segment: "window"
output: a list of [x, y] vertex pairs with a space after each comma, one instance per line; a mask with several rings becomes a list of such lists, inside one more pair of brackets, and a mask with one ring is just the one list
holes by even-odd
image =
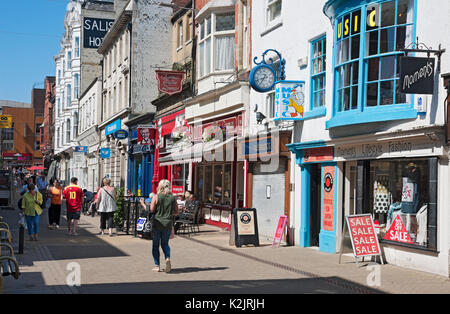
[[200, 23], [199, 57], [199, 73], [200, 77], [207, 75], [213, 71], [222, 71], [231, 70], [234, 68], [235, 52], [235, 16], [234, 11], [230, 13], [213, 14]]
[[71, 95], [72, 93], [71, 84], [68, 84], [67, 87], [67, 106], [70, 107], [71, 105], [71, 100], [72, 102]]
[[267, 9], [266, 24], [270, 24], [278, 18], [281, 17], [282, 0], [267, 0]]
[[79, 96], [79, 74], [75, 74], [74, 77], [74, 96], [77, 100]]
[[80, 44], [79, 37], [75, 37], [75, 53], [74, 57], [77, 58], [79, 57], [79, 52]]
[[66, 144], [68, 144], [71, 140], [71, 124], [70, 119], [67, 119], [66, 124]]
[[183, 41], [183, 22], [182, 20], [178, 22], [178, 46], [176, 47], [180, 48], [182, 47]]
[[325, 104], [325, 96], [326, 64], [326, 39], [327, 38], [323, 37], [317, 40], [316, 40], [311, 43], [311, 102], [310, 100], [312, 110], [318, 107], [323, 107]]
[[55, 146], [58, 147], [60, 146], [60, 128], [57, 128], [55, 143]]
[[36, 139], [35, 144], [34, 150], [39, 151], [40, 149], [40, 142], [41, 141], [37, 140]]
[[73, 129], [72, 133], [74, 138], [76, 138], [78, 133], [78, 114], [76, 111], [74, 114], [73, 121], [74, 119]]
[[[391, 0], [359, 7], [347, 12], [336, 18], [335, 30], [334, 105], [333, 118], [341, 113], [363, 114], [367, 112], [366, 118], [351, 119], [359, 123], [381, 121], [386, 120], [386, 113], [373, 114], [373, 110], [388, 107], [397, 113], [387, 116], [389, 120], [412, 118], [416, 117], [411, 97], [400, 93], [399, 74], [399, 59], [404, 53], [400, 50], [414, 41], [414, 0]], [[328, 121], [326, 127], [337, 126], [336, 121]]]
[[188, 16], [187, 22], [188, 20], [188, 25], [186, 33], [186, 43], [190, 42], [191, 41], [192, 33], [192, 14], [191, 12]]
[[72, 69], [72, 54], [70, 50], [68, 53], [67, 60], [68, 58], [67, 66], [68, 64], [68, 69]]

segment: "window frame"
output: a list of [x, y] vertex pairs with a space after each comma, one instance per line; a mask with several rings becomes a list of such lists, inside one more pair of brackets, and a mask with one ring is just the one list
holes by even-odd
[[[310, 42], [310, 65], [311, 63], [310, 70], [310, 103], [309, 110], [311, 111], [319, 109], [326, 106], [326, 66], [324, 66], [327, 55], [323, 53], [324, 49], [326, 52], [326, 34], [325, 34], [315, 39]], [[315, 106], [314, 97], [315, 93], [323, 93], [323, 106]], [[322, 60], [322, 71], [314, 74], [314, 61], [320, 59]], [[314, 79], [323, 77], [323, 88], [319, 89], [315, 89]], [[320, 42], [322, 43], [321, 54], [315, 57], [314, 54], [314, 46]]]
[[[283, 3], [282, 0], [266, 0], [265, 11], [265, 24], [268, 28], [269, 27], [272, 25], [276, 24], [281, 20], [282, 14]], [[279, 15], [272, 19], [270, 19], [270, 11], [272, 6], [276, 5], [277, 2], [280, 2], [281, 6], [280, 13]]]
[[[405, 55], [395, 45], [393, 51], [385, 53], [366, 56], [366, 45], [367, 37], [370, 32], [367, 28], [367, 9], [371, 6], [378, 5], [381, 13], [381, 7], [383, 3], [395, 1], [395, 19], [393, 25], [385, 26], [381, 26], [381, 19], [378, 27], [371, 31], [377, 31], [381, 34], [380, 30], [392, 28], [396, 30], [400, 27], [407, 25], [412, 27], [412, 33], [411, 38], [415, 41], [417, 26], [417, 0], [411, 0], [412, 7], [412, 21], [405, 24], [397, 24], [397, 16], [398, 0], [376, 0], [369, 3], [361, 4], [348, 8], [337, 13], [333, 23], [333, 54], [332, 58], [333, 70], [333, 84], [332, 91], [333, 95], [332, 110], [332, 118], [326, 122], [326, 129], [348, 125], [406, 119], [415, 119], [417, 116], [417, 111], [414, 107], [415, 100], [413, 95], [410, 96], [410, 100], [405, 103], [384, 105], [378, 105], [373, 107], [367, 106], [366, 99], [366, 88], [368, 80], [368, 73], [366, 65], [368, 59]], [[360, 24], [360, 33], [359, 54], [357, 58], [352, 60], [350, 59], [345, 62], [337, 64], [338, 23], [340, 19], [359, 10], [361, 11]], [[353, 62], [358, 62], [358, 83], [354, 86], [358, 86], [357, 106], [353, 109], [345, 111], [339, 111], [338, 94], [338, 78], [337, 69]], [[378, 35], [377, 50], [381, 44], [380, 35]], [[395, 71], [392, 81], [397, 80]], [[396, 40], [397, 31], [395, 31], [395, 38]], [[377, 82], [383, 81], [378, 78]]]
[[[221, 11], [217, 12], [211, 12], [211, 14], [202, 19], [199, 23], [198, 58], [198, 76], [200, 80], [212, 74], [228, 73], [232, 73], [234, 70], [236, 62], [236, 46], [235, 42], [236, 30], [237, 25], [235, 24], [233, 30], [219, 31], [216, 30], [217, 20], [217, 15], [228, 14], [233, 14], [235, 20], [236, 18], [236, 11]], [[229, 69], [221, 70], [216, 70], [216, 54], [217, 38], [220, 37], [233, 37], [233, 51], [234, 49], [233, 57], [233, 68]], [[209, 38], [211, 42], [210, 47], [210, 55], [209, 64], [206, 64], [206, 54], [203, 55], [204, 60], [201, 60], [202, 55], [201, 50], [201, 44], [204, 44], [205, 50], [206, 52], [206, 43]], [[211, 30], [209, 34], [207, 32], [207, 20], [211, 20]], [[201, 73], [201, 65], [203, 62], [203, 73]], [[206, 70], [209, 66], [209, 72]], [[202, 39], [202, 34], [205, 36]]]

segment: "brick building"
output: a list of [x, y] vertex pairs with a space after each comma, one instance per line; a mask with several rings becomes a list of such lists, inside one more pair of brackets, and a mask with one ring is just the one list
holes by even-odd
[[53, 110], [55, 102], [55, 76], [47, 76], [44, 83], [45, 93], [44, 113], [43, 122], [41, 126], [40, 133], [40, 149], [43, 155], [43, 162], [45, 167], [48, 168], [53, 152], [53, 139], [54, 129]]

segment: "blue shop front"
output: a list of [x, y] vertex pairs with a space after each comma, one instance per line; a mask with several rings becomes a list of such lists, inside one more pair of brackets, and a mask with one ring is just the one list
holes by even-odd
[[[128, 191], [134, 195], [148, 197], [151, 192], [152, 194], [152, 184], [154, 169], [154, 138], [147, 141], [141, 137], [139, 132], [142, 128], [139, 126], [135, 126], [130, 129], [128, 156], [128, 181], [127, 183]], [[147, 130], [152, 128], [146, 127]]]
[[334, 148], [321, 142], [312, 142], [286, 145], [296, 156], [296, 163], [300, 166], [301, 172], [301, 212], [299, 242], [300, 247], [308, 247], [315, 246], [319, 247], [320, 251], [331, 253], [336, 253], [336, 244], [338, 224], [337, 202], [338, 196], [339, 169], [334, 161]]

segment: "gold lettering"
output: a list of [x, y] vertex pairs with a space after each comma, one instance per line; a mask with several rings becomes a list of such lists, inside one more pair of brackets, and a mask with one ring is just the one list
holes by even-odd
[[371, 27], [375, 27], [377, 26], [376, 19], [376, 13], [377, 15], [376, 9], [372, 9], [374, 10], [370, 12], [368, 18], [368, 25]]
[[355, 15], [354, 18], [354, 32], [357, 33], [358, 31], [359, 26], [358, 21], [358, 15]]
[[342, 23], [338, 23], [338, 39], [340, 39], [342, 35]]
[[347, 18], [344, 22], [344, 36], [347, 36], [349, 33], [349, 18]]

